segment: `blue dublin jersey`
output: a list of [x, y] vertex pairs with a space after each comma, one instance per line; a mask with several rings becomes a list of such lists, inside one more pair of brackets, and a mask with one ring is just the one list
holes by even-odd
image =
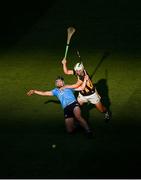
[[72, 89], [68, 89], [68, 88], [60, 90], [61, 89], [56, 88], [52, 90], [52, 94], [58, 98], [61, 103], [63, 109], [67, 106], [76, 101], [76, 99], [73, 92], [75, 91]]

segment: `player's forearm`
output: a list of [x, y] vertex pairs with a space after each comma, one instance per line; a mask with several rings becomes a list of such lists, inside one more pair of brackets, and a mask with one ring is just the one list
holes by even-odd
[[79, 87], [74, 90], [78, 91], [83, 91], [84, 90], [86, 86], [87, 80], [84, 80], [83, 84]]
[[68, 74], [68, 71], [66, 63], [64, 63], [63, 66], [63, 70], [65, 74]]
[[46, 92], [37, 90], [34, 90], [34, 94], [41, 95], [42, 96], [46, 96]]
[[30, 96], [34, 94], [35, 94], [43, 96], [53, 96], [53, 95], [52, 91], [45, 91], [33, 90], [29, 90], [27, 93], [28, 96]]
[[65, 74], [69, 75], [73, 75], [73, 70], [69, 70], [67, 67], [67, 64], [65, 63], [63, 63], [63, 70]]
[[75, 84], [71, 85], [65, 85], [64, 88], [66, 88], [75, 89], [79, 87], [79, 85]]

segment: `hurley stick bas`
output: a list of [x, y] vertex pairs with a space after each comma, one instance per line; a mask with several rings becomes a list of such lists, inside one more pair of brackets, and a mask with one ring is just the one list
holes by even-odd
[[75, 31], [75, 28], [73, 27], [69, 27], [67, 30], [67, 43], [65, 51], [65, 55], [64, 58], [68, 57], [67, 56], [69, 46], [71, 38]]

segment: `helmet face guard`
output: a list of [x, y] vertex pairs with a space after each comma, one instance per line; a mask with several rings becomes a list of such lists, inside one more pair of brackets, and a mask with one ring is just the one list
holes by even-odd
[[81, 62], [79, 63], [78, 63], [74, 66], [74, 70], [77, 71], [78, 71], [82, 70], [83, 72], [84, 68], [83, 63]]

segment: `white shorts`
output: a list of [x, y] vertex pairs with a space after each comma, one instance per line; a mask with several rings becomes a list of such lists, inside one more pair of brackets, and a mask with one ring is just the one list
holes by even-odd
[[78, 96], [77, 101], [78, 99], [78, 103], [79, 102], [82, 103], [80, 102], [84, 103], [89, 102], [93, 104], [95, 104], [99, 103], [101, 98], [98, 94], [97, 92], [93, 93], [92, 95], [84, 96], [83, 95], [79, 93]]

